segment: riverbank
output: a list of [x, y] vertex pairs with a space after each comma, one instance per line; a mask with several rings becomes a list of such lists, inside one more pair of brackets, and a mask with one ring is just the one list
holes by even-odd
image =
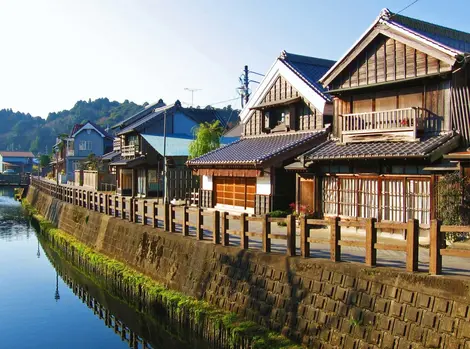
[[[296, 257], [219, 245], [144, 225], [113, 217], [59, 200], [31, 186], [27, 198], [38, 211], [55, 226], [74, 238], [86, 253], [99, 253], [122, 264], [115, 272], [121, 279], [134, 277], [121, 276], [119, 269], [129, 267], [156, 282], [166, 291], [175, 291], [193, 300], [202, 301], [213, 310], [239, 314], [239, 323], [256, 324], [314, 348], [329, 345], [345, 348], [371, 347], [388, 348], [399, 344], [419, 346], [449, 347], [462, 345], [470, 339], [470, 329], [467, 325], [470, 319], [470, 281], [465, 277], [430, 276], [426, 273], [409, 273], [399, 269], [387, 267], [370, 268], [358, 263], [336, 263], [325, 259]], [[76, 248], [69, 247], [68, 253], [75, 254]], [[130, 298], [137, 292], [130, 287]], [[147, 296], [143, 293], [137, 293], [137, 297]], [[450, 328], [441, 324], [451, 322]]]
[[191, 330], [218, 347], [225, 348], [287, 348], [292, 349], [301, 347], [284, 337], [268, 330], [251, 321], [245, 321], [236, 314], [219, 309], [204, 301], [198, 300], [167, 288], [149, 277], [129, 267], [123, 263], [95, 251], [72, 236], [57, 228], [34, 208], [26, 199], [22, 199], [23, 206], [29, 211], [40, 227], [40, 231], [52, 245], [70, 259], [87, 269], [111, 282], [111, 284], [129, 297], [130, 303], [143, 304], [147, 307], [153, 307], [157, 304], [166, 310], [168, 317], [173, 321], [189, 326]]

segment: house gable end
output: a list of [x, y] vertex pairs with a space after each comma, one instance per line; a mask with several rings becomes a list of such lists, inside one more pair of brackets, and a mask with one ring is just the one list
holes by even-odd
[[396, 39], [386, 33], [378, 32], [372, 41], [359, 52], [351, 62], [343, 68], [329, 84], [331, 90], [345, 89], [373, 85], [388, 82], [400, 81], [448, 72], [452, 70], [452, 65], [416, 48], [417, 45], [412, 45]]

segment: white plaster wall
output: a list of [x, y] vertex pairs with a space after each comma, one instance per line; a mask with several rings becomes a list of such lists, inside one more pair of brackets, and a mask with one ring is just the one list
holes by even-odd
[[261, 195], [270, 195], [271, 193], [271, 184], [270, 177], [269, 175], [265, 175], [262, 177], [257, 177], [256, 186], [256, 194]]
[[213, 178], [212, 176], [204, 175], [202, 177], [202, 189], [205, 190], [213, 190]]

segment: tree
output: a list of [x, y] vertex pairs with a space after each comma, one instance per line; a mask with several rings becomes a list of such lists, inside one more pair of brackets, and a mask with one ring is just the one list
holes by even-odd
[[39, 159], [40, 166], [43, 168], [48, 166], [50, 163], [50, 156], [45, 154], [46, 155], [41, 155]]
[[202, 123], [198, 126], [193, 129], [193, 133], [195, 138], [189, 145], [189, 158], [195, 158], [203, 155], [220, 147], [220, 138], [224, 130], [220, 123], [218, 119], [212, 123], [206, 122]]

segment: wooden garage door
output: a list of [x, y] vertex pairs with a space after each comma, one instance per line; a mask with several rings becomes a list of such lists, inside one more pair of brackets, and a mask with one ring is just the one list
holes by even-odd
[[216, 204], [221, 204], [246, 208], [254, 208], [256, 188], [256, 178], [232, 177], [215, 177], [215, 196]]

